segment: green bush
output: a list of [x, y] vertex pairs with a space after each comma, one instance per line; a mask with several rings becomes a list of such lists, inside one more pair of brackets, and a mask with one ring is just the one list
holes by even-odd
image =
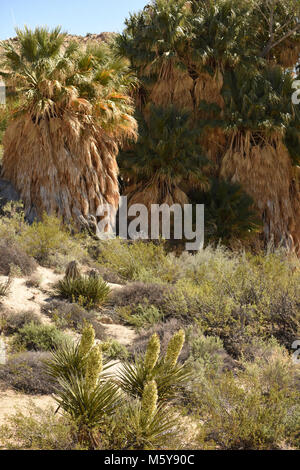
[[[199, 406], [202, 421], [204, 418], [204, 430], [207, 440], [213, 440], [219, 448], [229, 450], [267, 450], [280, 448], [284, 442], [288, 442], [290, 438], [291, 421], [295, 408], [299, 408], [299, 394], [288, 389], [272, 386], [266, 394], [260, 382], [256, 380], [249, 381], [246, 375], [246, 382], [243, 382], [244, 375], [240, 373], [240, 381], [236, 380], [232, 374], [227, 373], [212, 382], [208, 381], [201, 395]], [[298, 419], [297, 425], [299, 430], [300, 423]]]
[[20, 329], [17, 332], [13, 338], [12, 347], [16, 350], [22, 351], [26, 350], [35, 351], [49, 351], [55, 348], [64, 341], [65, 337], [54, 325], [42, 325], [31, 322], [26, 324]]
[[104, 243], [98, 259], [99, 263], [108, 268], [116, 272], [119, 276], [125, 280], [158, 283], [172, 282], [178, 277], [178, 269], [175, 257], [171, 254], [167, 255], [163, 243], [155, 244], [151, 242], [137, 241], [130, 243], [118, 239], [114, 239]]
[[1, 211], [5, 214], [0, 219], [0, 238], [4, 247], [0, 249], [0, 254], [3, 249], [3, 262], [5, 271], [11, 263], [19, 266], [24, 274], [29, 275], [35, 269], [36, 265], [34, 258], [41, 264], [47, 267], [55, 267], [59, 272], [63, 272], [67, 264], [76, 257], [77, 260], [88, 261], [88, 255], [86, 247], [86, 240], [84, 236], [72, 232], [70, 228], [63, 225], [60, 219], [44, 214], [41, 221], [35, 221], [32, 225], [28, 225], [25, 220], [23, 206], [19, 203], [8, 203]]
[[108, 344], [108, 348], [105, 351], [105, 356], [110, 360], [117, 360], [115, 359], [121, 360], [125, 360], [129, 357], [129, 353], [126, 347], [115, 340], [111, 340]]
[[58, 295], [72, 302], [76, 302], [87, 309], [90, 309], [104, 304], [107, 300], [110, 293], [110, 289], [107, 283], [100, 278], [95, 278], [86, 276], [82, 276], [76, 279], [66, 278], [59, 282], [56, 290]]
[[62, 224], [61, 220], [55, 217], [44, 214], [42, 220], [43, 221], [36, 221], [31, 225], [25, 227], [19, 237], [21, 246], [29, 255], [34, 257], [41, 264], [47, 266], [56, 265], [55, 257], [64, 256], [64, 264], [67, 264], [74, 254], [76, 254], [77, 259], [86, 255], [78, 242], [76, 244], [76, 237], [71, 235], [67, 228]]
[[117, 312], [120, 318], [126, 323], [139, 329], [153, 326], [154, 324], [159, 322], [162, 316], [160, 312], [154, 305], [150, 305], [146, 303], [144, 305], [140, 304], [134, 307], [134, 311], [130, 306], [125, 307], [121, 307], [117, 308]]

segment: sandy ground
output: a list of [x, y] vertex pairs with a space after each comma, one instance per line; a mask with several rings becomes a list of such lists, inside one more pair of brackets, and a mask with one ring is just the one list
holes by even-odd
[[[29, 287], [25, 284], [28, 278], [15, 278], [12, 282], [9, 294], [0, 300], [0, 311], [2, 306], [7, 311], [15, 312], [22, 311], [32, 311], [39, 315], [44, 324], [48, 324], [52, 322], [46, 315], [42, 313], [42, 308], [52, 296], [53, 285], [62, 279], [63, 275], [56, 274], [53, 270], [41, 267], [38, 267], [33, 277], [40, 279], [40, 283], [39, 287]], [[0, 425], [4, 423], [6, 417], [14, 414], [19, 407], [24, 413], [30, 403], [32, 403], [45, 410], [56, 403], [51, 396], [32, 396], [23, 394], [0, 384]], [[104, 324], [103, 326], [108, 337], [113, 338], [125, 346], [130, 345], [137, 335], [133, 329], [117, 324]], [[120, 363], [114, 362], [113, 366], [108, 372], [116, 374], [120, 367]], [[124, 286], [108, 283], [112, 290], [121, 289]], [[0, 276], [0, 282], [6, 281], [7, 277]], [[73, 331], [72, 336], [77, 336]]]
[[[41, 279], [40, 288], [28, 287], [26, 285], [28, 278], [14, 278], [11, 285], [9, 293], [7, 296], [1, 299], [1, 304], [6, 310], [14, 312], [21, 311], [32, 311], [38, 314], [41, 312], [41, 307], [45, 304], [47, 299], [51, 296], [51, 290], [54, 284], [64, 276], [56, 274], [50, 269], [40, 267], [35, 271], [35, 276]], [[49, 322], [49, 319], [45, 316], [41, 319], [45, 322]], [[0, 281], [6, 280], [8, 278], [1, 276]]]
[[25, 412], [28, 407], [31, 402], [42, 409], [46, 409], [56, 404], [55, 400], [50, 396], [32, 396], [19, 393], [9, 388], [7, 389], [0, 390], [0, 425], [4, 424], [6, 418], [15, 414], [18, 409]]

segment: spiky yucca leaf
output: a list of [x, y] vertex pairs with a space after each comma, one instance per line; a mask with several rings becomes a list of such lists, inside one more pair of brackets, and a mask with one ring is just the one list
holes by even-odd
[[59, 379], [56, 391], [55, 399], [59, 406], [81, 427], [85, 426], [90, 429], [99, 426], [103, 420], [104, 416], [108, 416], [114, 412], [120, 401], [119, 391], [117, 386], [110, 382], [101, 383], [92, 389], [84, 378], [77, 375], [72, 375], [69, 380]]
[[139, 401], [129, 406], [127, 420], [128, 447], [131, 449], [142, 450], [149, 450], [154, 448], [158, 448], [168, 442], [170, 438], [176, 434], [176, 428], [178, 425], [178, 417], [168, 408], [164, 405], [157, 405], [158, 393], [155, 381], [151, 381], [145, 385], [141, 401]]
[[[160, 403], [174, 399], [177, 396], [180, 386], [187, 381], [191, 373], [186, 364], [181, 365], [176, 363], [183, 346], [184, 338], [184, 332], [179, 332], [172, 337], [169, 344], [168, 354], [160, 359], [158, 357], [157, 337], [153, 335], [149, 342], [145, 357], [141, 356], [136, 356], [133, 364], [128, 361], [124, 361], [118, 376], [117, 382], [122, 390], [134, 398], [142, 398], [145, 387], [150, 381], [155, 381], [158, 395], [158, 400]], [[153, 360], [148, 360], [150, 356]]]

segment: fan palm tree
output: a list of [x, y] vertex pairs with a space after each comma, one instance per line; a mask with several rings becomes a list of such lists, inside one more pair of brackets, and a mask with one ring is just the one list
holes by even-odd
[[[197, 144], [202, 147], [213, 164], [210, 168], [211, 175], [241, 183], [246, 191], [253, 199], [264, 221], [264, 235], [267, 240], [273, 237], [278, 242], [283, 240], [288, 246], [296, 246], [300, 237], [299, 177], [293, 163], [299, 162], [298, 116], [291, 102], [290, 75], [284, 68], [296, 64], [299, 41], [299, 18], [295, 0], [267, 0], [214, 0], [168, 1], [160, 0], [152, 3], [146, 10], [128, 20], [125, 32], [118, 41], [119, 49], [129, 57], [133, 67], [142, 83], [139, 105], [147, 119], [148, 103], [155, 103], [165, 107], [171, 104], [179, 108], [192, 110], [193, 114], [190, 125], [201, 129]], [[287, 65], [284, 60], [284, 48], [288, 48]]]
[[[297, 118], [291, 99], [292, 91], [292, 76], [277, 66], [266, 66], [261, 72], [250, 75], [248, 69], [241, 67], [227, 73], [225, 79], [223, 94], [225, 100], [224, 125], [229, 138], [228, 148], [222, 160], [221, 175], [233, 182], [239, 182], [254, 199], [264, 221], [264, 231], [267, 239], [273, 237], [275, 242], [283, 242], [287, 245], [299, 245], [300, 239], [300, 222], [299, 218], [300, 196], [294, 176], [295, 172], [288, 149], [284, 144], [286, 129], [295, 129]], [[293, 149], [300, 155], [299, 141], [298, 150]]]
[[64, 46], [65, 36], [58, 27], [51, 31], [44, 28], [38, 28], [33, 31], [25, 27], [23, 31], [17, 30], [17, 43], [8, 42], [4, 44], [4, 58], [2, 76], [15, 85], [19, 101], [16, 111], [12, 115], [4, 139], [4, 153], [2, 165], [2, 177], [12, 182], [20, 193], [24, 203], [27, 216], [41, 216], [43, 212], [55, 214], [63, 218], [65, 222], [82, 220], [96, 215], [97, 208], [105, 202], [117, 207], [119, 199], [117, 156], [119, 148], [128, 138], [135, 138], [137, 126], [133, 115], [133, 106], [128, 94], [134, 80], [128, 69], [127, 61], [115, 58], [107, 45], [89, 45], [83, 50], [75, 43]]
[[122, 176], [127, 184], [126, 193], [129, 196], [129, 204], [142, 203], [149, 207], [153, 204], [167, 204], [172, 205], [177, 203], [181, 205], [189, 202], [185, 190], [191, 186], [200, 187], [208, 183], [203, 175], [202, 168], [208, 161], [203, 156], [197, 143], [199, 130], [190, 126], [190, 112], [181, 112], [173, 106], [164, 109], [151, 105], [149, 111], [149, 116], [146, 121], [141, 115], [139, 121], [139, 139], [133, 149], [121, 153], [119, 161]]

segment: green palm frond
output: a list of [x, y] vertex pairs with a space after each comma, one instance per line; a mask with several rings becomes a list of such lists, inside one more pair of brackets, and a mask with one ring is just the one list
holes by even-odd
[[155, 179], [163, 179], [169, 181], [174, 185], [179, 185], [186, 180], [195, 181], [204, 181], [202, 169], [203, 165], [207, 163], [206, 158], [201, 154], [197, 143], [199, 136], [199, 129], [191, 127], [190, 121], [191, 117], [189, 112], [184, 112], [180, 111], [174, 107], [164, 109], [157, 107], [151, 106], [147, 122], [140, 114], [139, 119], [139, 138], [137, 143], [132, 150], [120, 153], [119, 162], [122, 175], [138, 184], [141, 182], [148, 184]]

